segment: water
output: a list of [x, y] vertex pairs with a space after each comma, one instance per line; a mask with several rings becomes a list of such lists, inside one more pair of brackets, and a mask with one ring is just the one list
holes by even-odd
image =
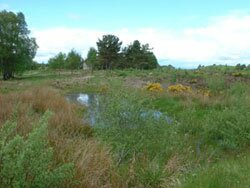
[[78, 94], [73, 93], [75, 94], [70, 94], [66, 96], [66, 99], [70, 102], [77, 103], [75, 104], [83, 105], [87, 107], [88, 111], [87, 115], [83, 117], [83, 120], [91, 124], [89, 125], [94, 125], [96, 121], [96, 119], [98, 108], [99, 103], [98, 98], [99, 97], [95, 94], [77, 93]]
[[[89, 124], [93, 126], [96, 122], [98, 114], [99, 103], [98, 96], [97, 94], [89, 93], [90, 94], [84, 93], [74, 93], [66, 96], [66, 99], [71, 102], [81, 105], [83, 105], [87, 107], [88, 111], [87, 115], [83, 117], [84, 121], [86, 121], [86, 119]], [[144, 118], [148, 116], [152, 116], [155, 120], [158, 120], [162, 118], [169, 124], [173, 124], [173, 120], [161, 112], [160, 111], [152, 110], [146, 110], [141, 112], [141, 117]]]

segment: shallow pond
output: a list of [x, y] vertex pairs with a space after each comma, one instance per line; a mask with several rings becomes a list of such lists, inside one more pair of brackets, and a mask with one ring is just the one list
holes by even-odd
[[[72, 93], [74, 94], [70, 94], [66, 95], [66, 99], [70, 102], [77, 103], [75, 104], [83, 105], [87, 106], [88, 111], [87, 115], [82, 118], [93, 126], [96, 122], [97, 117], [98, 115], [99, 101], [98, 96], [97, 94], [89, 93], [90, 94], [84, 93]], [[158, 119], [163, 118], [168, 124], [172, 124], [173, 120], [161, 112], [160, 111], [152, 110], [145, 110], [141, 112], [141, 118], [144, 118], [148, 116], [153, 116], [153, 118], [157, 120]]]
[[76, 93], [75, 93], [71, 94], [66, 95], [66, 99], [70, 102], [77, 103], [75, 104], [83, 105], [87, 107], [88, 111], [87, 115], [83, 117], [83, 120], [86, 121], [92, 125], [94, 125], [96, 121], [97, 111], [99, 103], [98, 98], [99, 97], [95, 94]]

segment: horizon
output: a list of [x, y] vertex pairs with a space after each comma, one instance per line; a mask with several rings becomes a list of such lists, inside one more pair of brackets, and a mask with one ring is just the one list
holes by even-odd
[[123, 43], [123, 46], [130, 44], [135, 40], [139, 40], [143, 44], [148, 43], [156, 56], [160, 65], [166, 65], [170, 64], [178, 68], [196, 68], [199, 64], [204, 65], [220, 64], [235, 65], [239, 63], [244, 64], [250, 64], [250, 6], [248, 1], [243, 0], [238, 2], [225, 0], [219, 2], [212, 0], [208, 2], [200, 3], [195, 0], [186, 1], [180, 0], [173, 2], [160, 0], [152, 2], [148, 0], [144, 1], [140, 0], [135, 2], [131, 0], [122, 1], [116, 1], [112, 0], [107, 2], [95, 0], [90, 2], [83, 2], [79, 0], [72, 2], [63, 0], [59, 3], [51, 2], [47, 0], [27, 3], [23, 0], [0, 0], [0, 10], [4, 10], [24, 13], [28, 27], [31, 31], [31, 35], [36, 38], [37, 43], [39, 47], [35, 59], [38, 63], [47, 62], [47, 60], [60, 52], [68, 53], [72, 48], [76, 50], [85, 58], [90, 47], [96, 47], [96, 41], [105, 34], [112, 34], [118, 36]]

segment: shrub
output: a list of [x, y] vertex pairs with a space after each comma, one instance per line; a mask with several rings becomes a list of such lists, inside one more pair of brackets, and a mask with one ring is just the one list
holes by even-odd
[[160, 83], [148, 83], [145, 87], [146, 90], [151, 91], [156, 91], [160, 92], [164, 90], [163, 89]]
[[175, 85], [171, 85], [168, 87], [168, 91], [170, 92], [177, 93], [189, 93], [193, 90], [192, 89], [190, 86], [186, 86], [181, 84], [177, 84]]
[[242, 77], [246, 75], [245, 73], [241, 72], [236, 72], [232, 73], [232, 76], [237, 77]]
[[48, 111], [42, 118], [37, 126], [29, 133], [27, 138], [22, 137], [18, 135], [14, 135], [16, 126], [16, 123], [7, 122], [1, 127], [0, 134], [0, 187], [52, 187], [63, 186], [64, 181], [70, 180], [73, 176], [73, 164], [66, 164], [59, 166], [55, 166], [53, 163], [53, 152], [52, 148], [48, 147], [47, 134], [47, 126], [48, 118], [52, 115]]
[[212, 95], [211, 91], [207, 89], [202, 89], [198, 90], [198, 93], [205, 97], [211, 97]]

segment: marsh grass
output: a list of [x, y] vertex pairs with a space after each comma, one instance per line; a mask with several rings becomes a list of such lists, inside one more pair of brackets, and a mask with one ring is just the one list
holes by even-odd
[[[107, 72], [103, 71], [95, 71], [90, 79], [84, 79], [85, 75], [78, 74], [72, 75], [66, 73], [56, 76], [57, 80], [53, 80], [53, 73], [43, 73], [41, 78], [37, 75], [30, 75], [23, 82], [15, 80], [1, 84], [0, 92], [0, 126], [9, 119], [18, 121], [16, 132], [25, 138], [32, 131], [33, 123], [41, 118], [45, 111], [49, 110], [55, 113], [49, 120], [47, 137], [49, 144], [55, 150], [54, 164], [73, 163], [75, 168], [74, 187], [208, 187], [230, 187], [231, 183], [234, 187], [238, 187], [237, 182], [243, 182], [242, 186], [249, 187], [250, 184], [245, 175], [249, 173], [247, 169], [249, 160], [244, 158], [250, 145], [249, 135], [250, 97], [249, 77], [232, 77], [234, 69], [218, 70], [213, 67], [199, 70], [180, 70], [168, 68], [164, 68], [147, 71], [129, 70], [120, 71], [116, 70]], [[82, 113], [86, 112], [85, 108], [67, 102], [61, 94], [76, 91], [83, 92], [88, 91], [101, 93], [100, 102], [100, 114], [98, 123], [94, 128], [82, 124]], [[160, 111], [174, 120], [171, 126], [162, 119], [156, 120], [150, 112], [147, 117], [143, 117], [141, 113], [148, 109]], [[170, 85], [182, 84], [192, 87], [192, 92], [176, 93], [168, 92], [166, 88]], [[148, 82], [158, 82], [164, 87], [164, 92], [151, 92], [140, 89]], [[59, 90], [46, 87], [41, 85], [49, 85]], [[71, 182], [66, 182], [65, 187], [69, 186]], [[45, 74], [51, 74], [47, 80]], [[204, 91], [211, 92], [208, 96]], [[243, 154], [238, 156], [239, 151]]]
[[[7, 95], [0, 94], [0, 121], [2, 126], [9, 119], [18, 121], [16, 132], [17, 133], [25, 137], [30, 133], [33, 127], [33, 122], [37, 121], [47, 110], [52, 111], [54, 115], [50, 118], [48, 126], [48, 134], [47, 138], [50, 146], [55, 150], [53, 159], [55, 164], [58, 164], [70, 162], [74, 164], [75, 172], [74, 180], [75, 184], [74, 187], [99, 187], [103, 186], [112, 187], [120, 187], [120, 180], [114, 168], [114, 164], [112, 160], [112, 156], [109, 149], [101, 144], [97, 141], [91, 138], [92, 134], [91, 128], [87, 125], [82, 125], [82, 117], [75, 115], [77, 114], [78, 106], [69, 103], [56, 91], [49, 88], [44, 87], [40, 88], [36, 88], [19, 93]], [[63, 185], [66, 187], [72, 183], [70, 182]]]

